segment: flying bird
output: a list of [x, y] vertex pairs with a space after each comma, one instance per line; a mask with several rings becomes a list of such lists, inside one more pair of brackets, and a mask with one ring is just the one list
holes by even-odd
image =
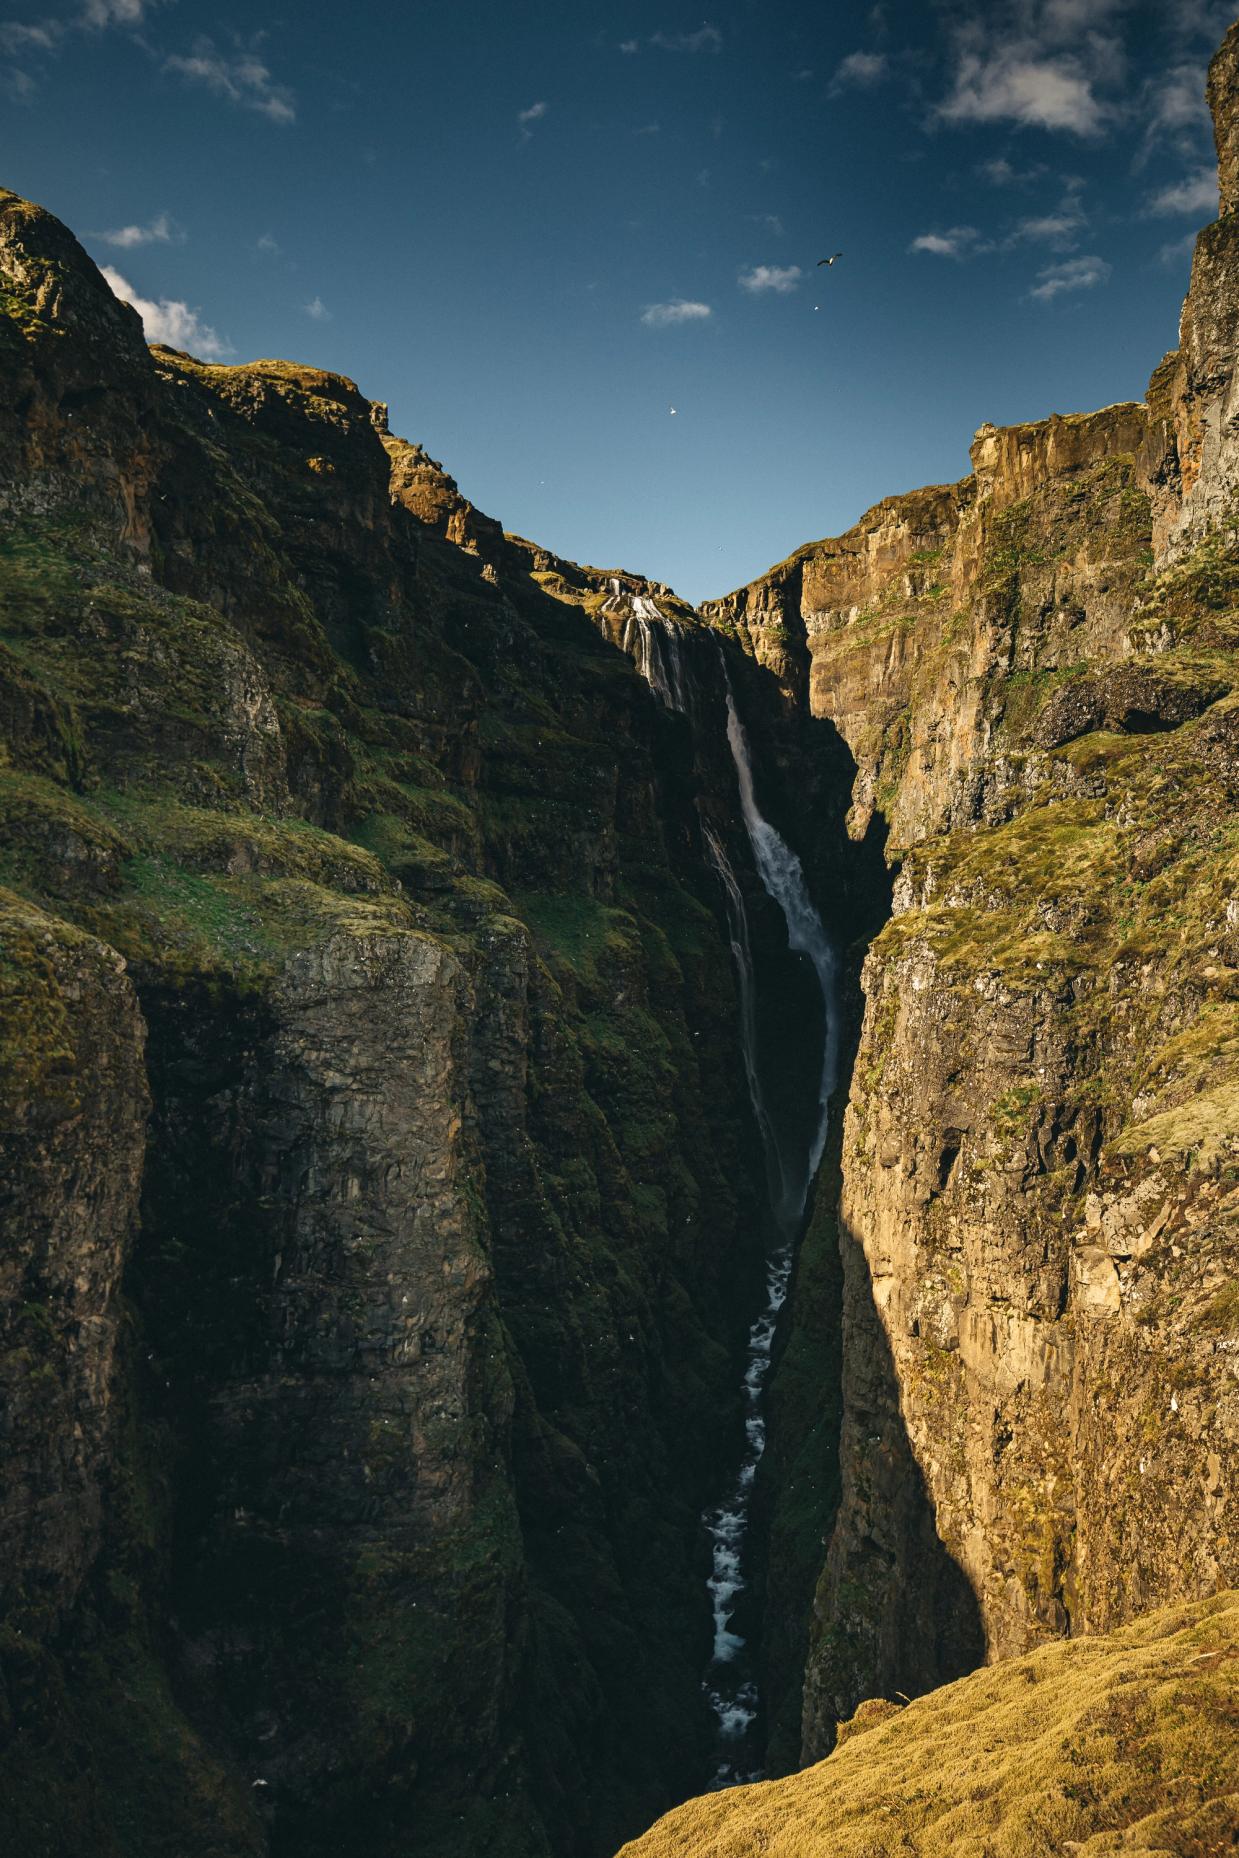
[[677, 410], [673, 405], [669, 410], [670, 416], [676, 416]]
[[829, 257], [818, 261], [818, 267], [825, 266], [832, 266], [837, 259], [841, 258], [843, 254], [840, 251]]

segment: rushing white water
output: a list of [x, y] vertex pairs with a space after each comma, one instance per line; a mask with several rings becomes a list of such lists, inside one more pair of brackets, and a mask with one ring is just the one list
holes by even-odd
[[663, 616], [652, 596], [623, 589], [622, 582], [616, 576], [611, 582], [611, 593], [601, 609], [602, 614], [625, 619], [620, 646], [633, 660], [640, 674], [663, 705], [676, 713], [685, 714], [691, 709], [691, 682], [686, 676], [681, 648], [682, 629], [675, 621]]
[[822, 1158], [827, 1131], [829, 1101], [837, 1079], [839, 1034], [837, 1004], [838, 965], [836, 955], [808, 892], [799, 859], [757, 808], [747, 735], [739, 719], [729, 678], [726, 683], [728, 741], [737, 772], [743, 819], [763, 886], [779, 907], [785, 919], [790, 949], [808, 956], [819, 982], [825, 1014], [825, 1033], [818, 1096], [818, 1115], [812, 1142], [795, 1177], [786, 1183], [782, 1202], [773, 1209], [780, 1224], [797, 1226], [803, 1215], [810, 1186]]
[[[823, 1056], [818, 1088], [818, 1112], [808, 1142], [782, 1139], [766, 1099], [758, 1059], [758, 996], [753, 951], [743, 893], [720, 838], [706, 819], [701, 822], [703, 843], [723, 889], [739, 995], [741, 1045], [750, 1100], [763, 1145], [775, 1239], [766, 1261], [765, 1304], [748, 1332], [743, 1387], [745, 1445], [737, 1473], [723, 1500], [706, 1512], [702, 1520], [712, 1547], [709, 1581], [714, 1649], [703, 1685], [717, 1724], [720, 1755], [713, 1785], [721, 1788], [762, 1777], [753, 1735], [760, 1701], [749, 1645], [735, 1618], [747, 1584], [745, 1549], [757, 1469], [766, 1444], [764, 1397], [779, 1315], [787, 1296], [797, 1241], [811, 1186], [825, 1147], [829, 1101], [836, 1081], [838, 1060], [837, 959], [811, 900], [799, 859], [758, 809], [748, 740], [737, 711], [720, 643], [719, 652], [726, 692], [728, 741], [736, 771], [742, 819], [762, 885], [784, 915], [790, 949], [807, 957], [817, 978], [824, 1007]], [[622, 593], [618, 580], [603, 611], [626, 612], [622, 643], [660, 703], [679, 714], [697, 715], [691, 676], [686, 674], [679, 629], [646, 596]]]
[[704, 827], [706, 848], [724, 886], [741, 1002], [741, 1034], [747, 1081], [765, 1149], [776, 1240], [767, 1258], [765, 1306], [749, 1331], [743, 1387], [745, 1447], [734, 1483], [725, 1498], [702, 1518], [711, 1543], [712, 1567], [708, 1582], [713, 1616], [713, 1655], [704, 1685], [719, 1729], [720, 1755], [714, 1785], [721, 1788], [761, 1777], [749, 1741], [758, 1713], [759, 1695], [745, 1636], [734, 1628], [737, 1605], [747, 1585], [744, 1556], [756, 1472], [766, 1444], [764, 1397], [779, 1314], [787, 1296], [798, 1233], [826, 1139], [829, 1100], [836, 1082], [838, 1055], [837, 960], [810, 897], [799, 860], [757, 807], [749, 747], [724, 664], [729, 744], [736, 769], [743, 820], [763, 887], [783, 912], [790, 948], [810, 959], [821, 990], [825, 1021], [817, 1119], [805, 1152], [789, 1154], [765, 1102], [757, 1056], [756, 984], [743, 895], [715, 834]]

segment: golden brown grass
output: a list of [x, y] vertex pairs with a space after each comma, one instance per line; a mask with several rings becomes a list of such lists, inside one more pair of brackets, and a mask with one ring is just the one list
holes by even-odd
[[1103, 1853], [1132, 1858], [1222, 1858], [1239, 1850], [1239, 1592], [1201, 1603], [1168, 1607], [1110, 1636], [1062, 1642], [982, 1670], [854, 1733], [827, 1760], [792, 1777], [706, 1796], [681, 1806], [624, 1849], [621, 1858], [935, 1858], [1102, 1858]]

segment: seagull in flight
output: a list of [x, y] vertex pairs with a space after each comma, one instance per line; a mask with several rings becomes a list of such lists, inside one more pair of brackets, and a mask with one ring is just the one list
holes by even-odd
[[818, 269], [822, 266], [832, 266], [837, 259], [841, 258], [843, 254], [840, 251], [829, 257], [818, 261]]

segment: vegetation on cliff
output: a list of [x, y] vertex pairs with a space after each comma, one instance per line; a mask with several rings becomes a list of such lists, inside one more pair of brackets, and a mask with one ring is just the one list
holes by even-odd
[[678, 1809], [622, 1852], [628, 1858], [732, 1858], [758, 1851], [772, 1858], [891, 1858], [913, 1851], [927, 1858], [1055, 1858], [1061, 1853], [1158, 1852], [1178, 1858], [1210, 1858], [1231, 1848], [1239, 1815], [1239, 1719], [1233, 1669], [1239, 1654], [1239, 1598], [1231, 1594], [1207, 1602], [1164, 1609], [1109, 1637], [1057, 1644], [984, 1670], [910, 1704], [868, 1702], [839, 1730], [839, 1746], [826, 1760], [790, 1778], [700, 1799]]

